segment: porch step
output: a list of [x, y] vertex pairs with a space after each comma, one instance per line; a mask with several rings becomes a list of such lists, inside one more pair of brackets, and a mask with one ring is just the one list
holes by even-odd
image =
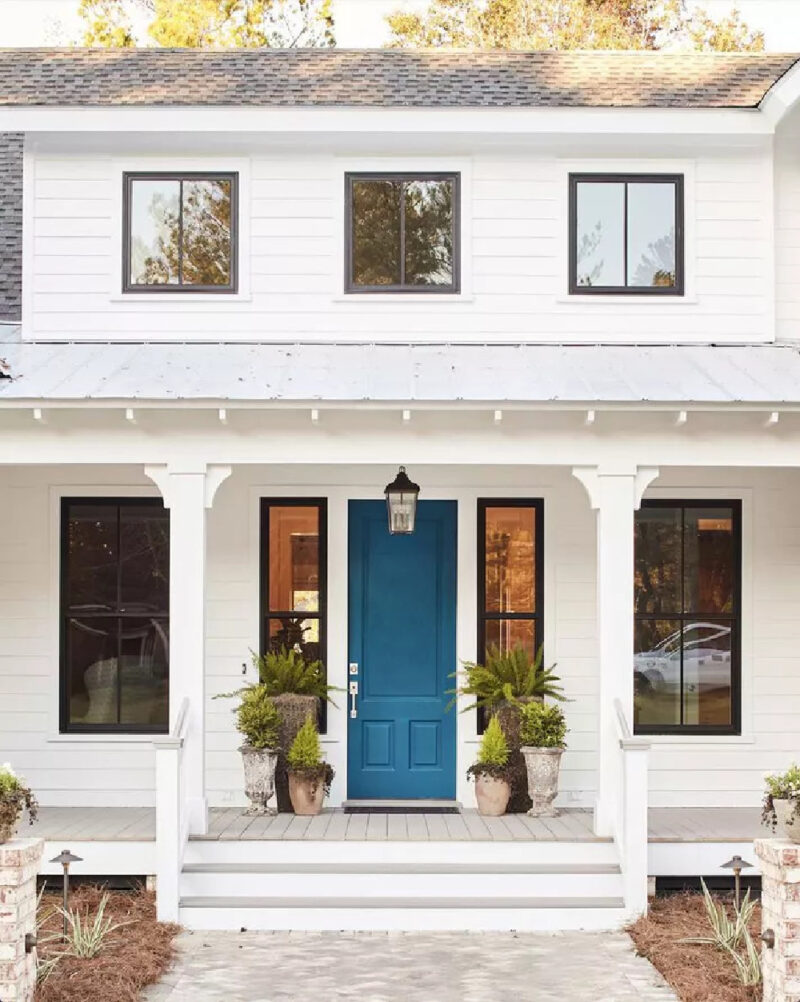
[[180, 881], [180, 922], [191, 929], [361, 930], [525, 930], [612, 929], [625, 922], [621, 874], [613, 845], [602, 843], [501, 843], [299, 842], [252, 843], [244, 841], [223, 843], [191, 842]]

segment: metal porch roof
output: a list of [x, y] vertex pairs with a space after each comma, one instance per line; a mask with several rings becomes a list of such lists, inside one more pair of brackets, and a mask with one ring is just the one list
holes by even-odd
[[403, 344], [147, 343], [82, 343], [22, 342], [6, 330], [5, 340], [0, 334], [0, 357], [10, 378], [0, 378], [0, 403], [113, 401], [168, 402], [346, 402], [620, 404], [659, 403], [800, 405], [800, 346], [781, 344], [732, 346], [696, 345]]

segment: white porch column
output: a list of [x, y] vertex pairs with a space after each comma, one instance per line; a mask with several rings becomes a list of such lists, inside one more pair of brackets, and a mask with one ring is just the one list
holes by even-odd
[[170, 731], [174, 729], [182, 700], [187, 697], [189, 703], [184, 750], [186, 794], [190, 834], [207, 833], [207, 806], [205, 792], [205, 616], [206, 513], [211, 507], [218, 487], [232, 473], [229, 466], [165, 464], [145, 467], [145, 474], [155, 482], [170, 513]]
[[597, 511], [597, 596], [599, 663], [599, 734], [598, 793], [595, 816], [595, 831], [602, 836], [612, 835], [621, 806], [621, 785], [619, 743], [615, 718], [615, 700], [620, 700], [629, 728], [633, 720], [633, 668], [634, 512], [639, 508], [644, 490], [658, 475], [657, 468], [630, 466], [616, 467], [575, 467], [572, 472], [586, 488], [592, 508]]

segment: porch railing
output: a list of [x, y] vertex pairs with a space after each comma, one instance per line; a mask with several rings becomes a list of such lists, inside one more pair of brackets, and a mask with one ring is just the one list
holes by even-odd
[[177, 922], [179, 909], [179, 883], [189, 831], [189, 817], [186, 789], [184, 748], [189, 716], [189, 701], [186, 697], [181, 702], [171, 734], [155, 739], [156, 836], [156, 878], [157, 916], [160, 922]]
[[615, 722], [620, 752], [619, 760], [617, 809], [614, 814], [614, 838], [619, 850], [623, 881], [625, 907], [631, 920], [647, 911], [648, 857], [648, 765], [650, 742], [645, 738], [633, 736], [624, 708], [619, 700], [614, 700]]

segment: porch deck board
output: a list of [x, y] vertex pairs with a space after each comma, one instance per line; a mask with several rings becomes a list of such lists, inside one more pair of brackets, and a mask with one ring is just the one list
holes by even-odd
[[[346, 814], [339, 809], [326, 810], [317, 818], [303, 818], [288, 814], [256, 817], [237, 807], [211, 809], [207, 840], [272, 840], [485, 841], [577, 841], [594, 839], [591, 811], [566, 809], [556, 818], [529, 818], [525, 815], [507, 815], [501, 818], [482, 818], [473, 810], [464, 810], [459, 814]], [[152, 841], [155, 836], [155, 810], [139, 807], [43, 807], [34, 826], [21, 825], [20, 835], [36, 835], [50, 841], [68, 842], [105, 841], [137, 842]], [[652, 808], [649, 812], [649, 841], [656, 842], [745, 842], [767, 834], [761, 825], [759, 808], [680, 808]]]

